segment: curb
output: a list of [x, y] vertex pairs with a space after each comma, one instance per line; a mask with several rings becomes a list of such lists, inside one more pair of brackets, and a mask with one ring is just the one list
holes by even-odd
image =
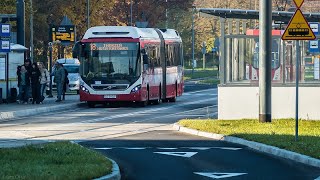
[[315, 158], [314, 158], [304, 155], [290, 151], [282, 149], [276, 147], [255, 142], [246, 140], [239, 138], [230, 136], [226, 136], [221, 134], [217, 134], [200, 131], [184, 127], [181, 126], [176, 123], [172, 126], [174, 130], [194, 135], [199, 136], [205, 137], [213, 139], [220, 140], [232, 143], [234, 143], [246, 146], [250, 148], [264, 153], [271, 154], [275, 156], [295, 161], [301, 163], [319, 168], [320, 166], [320, 160]]
[[49, 112], [62, 110], [66, 109], [70, 109], [74, 107], [78, 106], [79, 102], [75, 103], [70, 103], [61, 105], [57, 105], [49, 107], [42, 107], [31, 109], [15, 111], [5, 112], [0, 112], [0, 121], [3, 120], [7, 120], [19, 117], [23, 117], [28, 116], [35, 115], [43, 113], [47, 113]]
[[113, 160], [109, 158], [106, 159], [109, 159], [112, 163], [112, 173], [108, 175], [95, 179], [96, 180], [120, 180], [121, 178], [120, 170], [118, 164]]

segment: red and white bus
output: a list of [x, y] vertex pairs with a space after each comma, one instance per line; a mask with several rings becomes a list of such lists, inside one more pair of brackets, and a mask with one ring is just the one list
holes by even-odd
[[99, 26], [88, 29], [82, 40], [76, 43], [73, 53], [80, 61], [80, 74], [81, 78], [80, 87], [80, 100], [87, 102], [89, 107], [93, 107], [97, 104], [102, 103], [109, 103], [121, 101], [126, 102], [135, 102], [141, 106], [145, 106], [149, 103], [158, 104], [163, 101], [175, 102], [177, 97], [182, 95], [184, 86], [183, 75], [183, 60], [182, 41], [177, 31], [170, 29], [141, 28], [125, 26]]

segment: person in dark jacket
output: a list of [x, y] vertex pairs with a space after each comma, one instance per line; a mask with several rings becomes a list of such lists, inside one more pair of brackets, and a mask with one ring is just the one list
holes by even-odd
[[[27, 71], [29, 75], [30, 76], [31, 76], [32, 66], [31, 60], [29, 59], [25, 59], [24, 64], [25, 68]], [[29, 87], [27, 96], [28, 100], [32, 97], [32, 90], [30, 85]]]
[[67, 91], [69, 85], [68, 72], [66, 69], [66, 67], [65, 69], [62, 63], [61, 65], [64, 70], [65, 74], [65, 79], [63, 87], [62, 100], [65, 100], [65, 95]]
[[32, 65], [31, 74], [31, 81], [32, 95], [33, 101], [32, 99], [32, 104], [34, 104], [36, 102], [38, 105], [40, 102], [40, 81], [41, 73], [37, 65], [37, 63], [33, 63]]
[[29, 96], [28, 97], [30, 86], [30, 76], [26, 69], [24, 65], [19, 68], [17, 73], [18, 77], [19, 96], [20, 103], [22, 103], [27, 104]]

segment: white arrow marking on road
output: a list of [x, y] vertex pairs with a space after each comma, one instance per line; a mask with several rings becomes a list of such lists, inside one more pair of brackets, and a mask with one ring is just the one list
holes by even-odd
[[199, 152], [153, 152], [156, 153], [161, 154], [174, 156], [185, 157], [189, 158], [198, 153]]
[[195, 174], [211, 178], [216, 179], [220, 179], [225, 178], [238, 176], [248, 174], [246, 173], [214, 173], [216, 172], [212, 173], [206, 173], [198, 172], [194, 172]]
[[93, 149], [100, 150], [109, 150], [113, 148], [95, 148]]

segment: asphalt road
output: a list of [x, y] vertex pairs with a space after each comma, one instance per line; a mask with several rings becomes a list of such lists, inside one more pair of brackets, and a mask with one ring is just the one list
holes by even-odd
[[5, 122], [0, 123], [0, 146], [14, 146], [20, 143], [62, 140], [73, 140], [91, 148], [105, 148], [95, 150], [100, 151], [118, 162], [120, 166], [124, 179], [206, 179], [210, 176], [218, 178], [247, 179], [313, 179], [320, 175], [320, 170], [280, 159], [274, 158], [264, 154], [254, 152], [244, 147], [228, 143], [209, 140], [172, 131], [172, 124], [181, 119], [188, 118], [199, 119], [217, 115], [217, 89], [212, 86], [188, 83], [185, 87], [186, 91], [183, 96], [178, 98], [176, 103], [163, 103], [159, 105], [152, 105], [142, 108], [125, 105], [110, 107], [101, 106], [96, 108], [90, 109], [85, 106], [81, 106], [72, 110], [56, 112], [29, 117], [18, 118]]
[[320, 169], [310, 167], [256, 152], [244, 146], [218, 141], [215, 141], [204, 138], [189, 135], [173, 131], [153, 131], [151, 132], [116, 138], [109, 140], [100, 140], [80, 143], [87, 147], [100, 152], [113, 159], [119, 164], [122, 177], [125, 180], [194, 180], [221, 179], [230, 179], [234, 180], [243, 179], [250, 179], [255, 180], [259, 179], [274, 180], [315, 180], [320, 174]]
[[9, 121], [0, 123], [0, 147], [10, 143], [14, 145], [22, 141], [35, 141], [62, 140], [71, 140], [80, 141], [110, 138], [156, 130], [170, 130], [173, 123], [183, 118], [204, 118], [217, 114], [217, 89], [213, 88], [207, 89], [213, 86], [203, 85], [197, 85], [195, 86], [186, 84], [186, 91], [183, 96], [178, 98], [176, 103], [163, 103], [159, 105], [152, 105], [142, 108], [136, 107], [129, 105], [123, 105], [112, 107], [107, 107], [101, 106], [91, 109], [84, 105], [75, 109], [26, 117], [13, 119]]

